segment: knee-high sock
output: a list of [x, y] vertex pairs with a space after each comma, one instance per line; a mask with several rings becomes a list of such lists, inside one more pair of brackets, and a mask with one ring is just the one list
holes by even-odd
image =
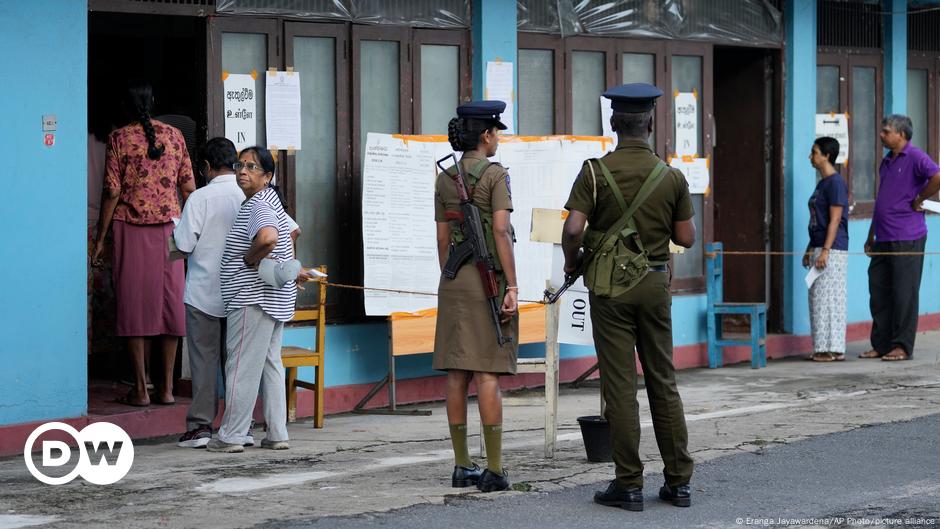
[[502, 424], [496, 424], [494, 425], [483, 425], [482, 429], [486, 451], [487, 459], [487, 468], [493, 472], [500, 474], [503, 472], [501, 459], [502, 457], [502, 448], [501, 444], [502, 432]]
[[455, 456], [455, 465], [467, 468], [473, 467], [469, 452], [467, 438], [467, 424], [451, 424], [449, 426], [452, 444]]

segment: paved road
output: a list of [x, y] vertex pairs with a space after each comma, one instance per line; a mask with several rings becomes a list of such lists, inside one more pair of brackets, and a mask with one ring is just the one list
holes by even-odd
[[769, 444], [756, 453], [742, 453], [715, 459], [699, 466], [693, 479], [693, 507], [685, 510], [660, 502], [654, 497], [662, 481], [661, 476], [647, 476], [645, 512], [639, 513], [595, 505], [591, 501], [592, 492], [604, 484], [572, 488], [550, 493], [516, 493], [484, 496], [480, 494], [456, 497], [443, 505], [414, 507], [383, 514], [304, 520], [259, 526], [269, 528], [326, 528], [335, 529], [375, 527], [413, 529], [450, 528], [462, 526], [481, 528], [624, 528], [633, 527], [656, 528], [816, 527], [828, 529], [862, 527], [940, 528], [940, 415], [929, 415], [913, 421], [866, 427], [789, 444]]

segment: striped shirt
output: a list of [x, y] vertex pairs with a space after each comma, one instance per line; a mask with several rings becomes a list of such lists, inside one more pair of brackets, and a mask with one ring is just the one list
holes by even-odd
[[263, 311], [276, 320], [286, 322], [293, 317], [296, 294], [295, 282], [291, 281], [281, 288], [276, 288], [262, 282], [257, 270], [245, 266], [243, 258], [248, 251], [256, 234], [263, 228], [270, 227], [277, 229], [278, 234], [276, 248], [266, 257], [280, 261], [294, 258], [290, 232], [290, 221], [275, 191], [265, 187], [243, 203], [227, 236], [220, 269], [221, 291], [227, 314], [250, 305], [260, 305]]

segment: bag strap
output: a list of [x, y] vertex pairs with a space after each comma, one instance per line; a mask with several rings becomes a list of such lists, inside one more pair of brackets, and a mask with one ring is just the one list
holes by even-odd
[[624, 214], [604, 233], [604, 239], [618, 232], [628, 225], [635, 230], [635, 225], [633, 221], [633, 215], [657, 187], [662, 180], [668, 166], [661, 159], [647, 176], [644, 182], [631, 203], [627, 209], [623, 196], [606, 165], [601, 160], [597, 159], [599, 165], [617, 202]]
[[472, 167], [469, 173], [473, 175], [474, 177], [479, 178], [489, 165], [493, 163], [487, 159], [483, 159], [476, 164]]

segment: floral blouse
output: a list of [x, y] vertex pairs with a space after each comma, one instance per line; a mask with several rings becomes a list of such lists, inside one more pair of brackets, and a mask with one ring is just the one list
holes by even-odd
[[178, 189], [194, 179], [190, 158], [183, 136], [178, 129], [156, 120], [152, 120], [157, 144], [165, 147], [162, 157], [153, 161], [147, 156], [148, 143], [142, 126], [135, 122], [111, 133], [108, 140], [106, 158], [105, 190], [119, 193], [119, 201], [112, 219], [134, 224], [159, 224], [170, 222], [172, 217], [180, 217]]

